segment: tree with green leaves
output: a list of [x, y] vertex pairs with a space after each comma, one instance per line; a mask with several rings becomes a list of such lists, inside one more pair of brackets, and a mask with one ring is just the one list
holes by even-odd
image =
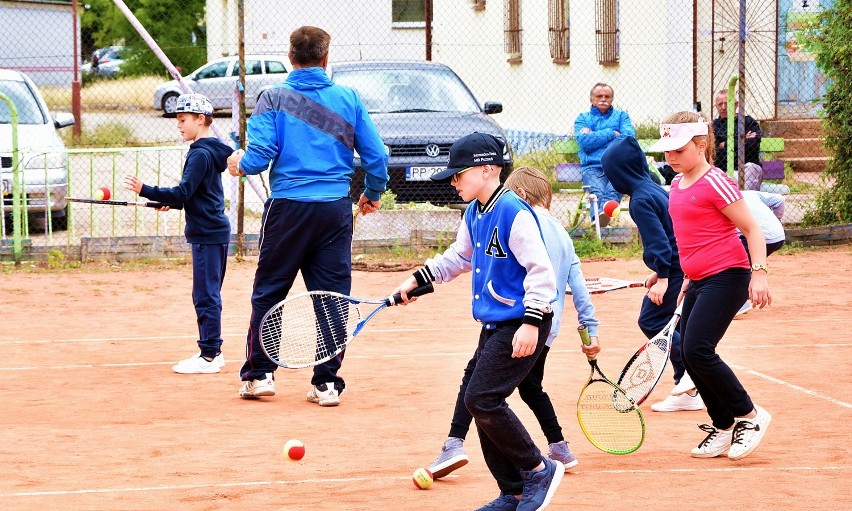
[[[203, 65], [207, 60], [206, 49], [205, 0], [125, 0], [126, 4], [158, 44], [174, 65], [182, 69], [183, 73], [187, 73]], [[95, 46], [99, 48], [119, 44], [129, 47], [128, 57], [122, 67], [122, 73], [129, 75], [168, 75], [166, 70], [112, 0], [89, 0], [81, 18], [81, 29], [90, 36]]]
[[834, 6], [822, 12], [817, 21], [812, 25], [808, 42], [810, 48], [817, 56], [817, 64], [829, 80], [825, 97], [823, 126], [825, 133], [825, 146], [833, 158], [828, 162], [824, 177], [834, 184], [818, 195], [813, 209], [806, 214], [802, 222], [806, 225], [822, 225], [852, 222], [852, 82], [849, 78], [852, 67], [852, 0], [836, 0]]

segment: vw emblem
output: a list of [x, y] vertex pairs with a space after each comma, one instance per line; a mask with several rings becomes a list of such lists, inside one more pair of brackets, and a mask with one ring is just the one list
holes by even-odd
[[425, 151], [426, 155], [433, 158], [438, 157], [440, 153], [440, 149], [438, 145], [433, 143], [432, 143], [425, 145]]

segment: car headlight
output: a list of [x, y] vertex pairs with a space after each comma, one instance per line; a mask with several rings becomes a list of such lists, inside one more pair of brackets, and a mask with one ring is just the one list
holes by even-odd
[[67, 156], [65, 153], [57, 152], [55, 153], [45, 153], [39, 154], [31, 158], [26, 162], [25, 167], [33, 170], [49, 168], [56, 168], [65, 167], [67, 164]]
[[[388, 145], [384, 143], [384, 148], [387, 156], [391, 155], [390, 154], [390, 149]], [[356, 149], [355, 151], [354, 149], [354, 158], [357, 162], [358, 161], [360, 160], [360, 156]]]

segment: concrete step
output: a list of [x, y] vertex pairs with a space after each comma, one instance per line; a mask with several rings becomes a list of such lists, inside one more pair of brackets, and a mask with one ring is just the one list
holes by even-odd
[[787, 138], [784, 142], [784, 151], [778, 154], [780, 159], [786, 159], [804, 157], [827, 157], [828, 155], [825, 149], [822, 138], [816, 137], [809, 137], [807, 138]]
[[764, 136], [769, 137], [782, 137], [786, 139], [799, 138], [817, 138], [824, 135], [820, 119], [778, 119], [776, 120], [770, 120], [760, 121], [760, 125]]
[[832, 158], [828, 157], [798, 157], [794, 158], [784, 158], [784, 160], [790, 163], [794, 171], [798, 173], [808, 172], [819, 173], [823, 172], [828, 162]]

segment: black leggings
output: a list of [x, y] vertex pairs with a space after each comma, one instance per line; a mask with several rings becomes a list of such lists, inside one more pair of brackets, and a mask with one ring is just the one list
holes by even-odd
[[683, 361], [687, 372], [693, 380], [706, 406], [713, 425], [720, 429], [728, 429], [734, 424], [735, 418], [747, 415], [754, 409], [752, 401], [732, 370], [716, 352], [716, 348], [738, 310], [747, 298], [751, 275], [748, 269], [729, 269], [701, 280], [691, 281], [684, 297], [683, 315], [680, 324]]

